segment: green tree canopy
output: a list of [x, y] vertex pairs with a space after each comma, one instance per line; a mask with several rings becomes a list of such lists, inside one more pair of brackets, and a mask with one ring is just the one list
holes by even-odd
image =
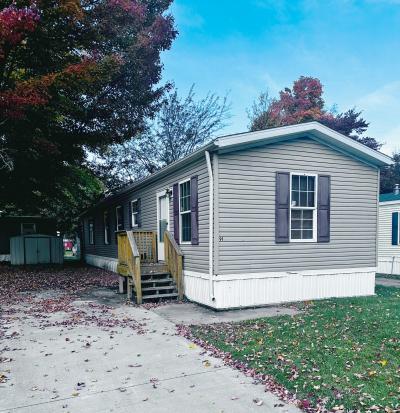
[[318, 78], [302, 76], [294, 82], [292, 88], [284, 88], [279, 94], [279, 98], [273, 98], [269, 96], [268, 92], [263, 92], [254, 103], [252, 107], [248, 112], [250, 120], [250, 129], [252, 131], [312, 121], [317, 121], [347, 136], [368, 146], [373, 149], [378, 150], [382, 145], [373, 138], [364, 135], [369, 125], [361, 116], [361, 112], [353, 108], [341, 113], [335, 113], [335, 111], [327, 109], [323, 97], [323, 86]]

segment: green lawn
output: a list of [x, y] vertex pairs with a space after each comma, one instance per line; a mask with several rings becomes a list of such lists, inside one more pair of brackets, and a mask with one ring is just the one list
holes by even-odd
[[258, 372], [270, 375], [292, 392], [296, 392], [299, 399], [306, 399], [313, 405], [323, 398], [327, 408], [336, 410], [341, 406], [346, 410], [367, 411], [371, 406], [373, 411], [385, 411], [389, 413], [400, 407], [400, 289], [377, 286], [377, 296], [373, 297], [323, 300], [300, 305], [304, 311], [301, 315], [261, 319], [246, 322], [217, 324], [191, 327], [193, 335], [208, 342], [223, 351], [230, 352], [235, 360], [243, 361]]

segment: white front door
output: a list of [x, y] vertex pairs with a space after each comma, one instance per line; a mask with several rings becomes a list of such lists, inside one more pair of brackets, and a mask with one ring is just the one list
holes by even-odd
[[157, 224], [158, 254], [158, 261], [164, 261], [165, 257], [164, 256], [164, 232], [169, 229], [169, 197], [167, 196], [165, 190], [157, 194]]

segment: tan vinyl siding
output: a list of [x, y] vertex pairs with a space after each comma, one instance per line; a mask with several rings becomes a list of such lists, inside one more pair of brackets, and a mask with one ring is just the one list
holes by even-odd
[[[308, 138], [301, 139], [219, 155], [218, 186], [219, 207], [217, 237], [223, 237], [223, 241], [219, 242], [218, 273], [224, 274], [344, 268], [376, 267], [376, 230], [378, 174], [376, 169]], [[331, 175], [331, 241], [327, 243], [299, 243], [275, 244], [275, 175], [277, 171], [296, 172], [305, 172]]]
[[[117, 247], [114, 234], [116, 222], [115, 215], [115, 207], [122, 204], [124, 211], [124, 229], [130, 229], [129, 202], [134, 199], [141, 199], [141, 227], [134, 229], [150, 230], [157, 231], [157, 201], [156, 196], [157, 192], [164, 190], [168, 187], [172, 189], [173, 184], [198, 174], [198, 195], [199, 217], [199, 245], [181, 245], [184, 255], [184, 269], [199, 272], [207, 272], [208, 268], [208, 222], [209, 216], [208, 207], [209, 203], [208, 194], [208, 175], [205, 159], [205, 157], [166, 176], [161, 177], [137, 190], [133, 190], [123, 194], [96, 208], [95, 219], [95, 245], [88, 244], [87, 225], [87, 219], [85, 219], [85, 253], [108, 257], [117, 258]], [[105, 209], [109, 210], [110, 216], [111, 244], [105, 246], [104, 239], [103, 213]], [[173, 214], [172, 195], [170, 198], [170, 215], [169, 230], [173, 233]], [[88, 213], [87, 217], [93, 216]]]

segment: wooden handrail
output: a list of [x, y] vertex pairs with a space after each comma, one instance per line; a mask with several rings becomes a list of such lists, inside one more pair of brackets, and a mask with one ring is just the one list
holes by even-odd
[[[141, 273], [140, 258], [140, 254], [134, 237], [132, 231], [118, 232], [118, 266], [120, 272], [127, 276], [127, 296], [130, 300], [132, 292], [132, 281], [134, 285], [136, 293], [136, 300], [138, 304], [142, 303]], [[124, 271], [126, 267], [128, 271]]]
[[183, 299], [183, 253], [182, 251], [171, 234], [167, 229], [164, 233], [164, 248], [165, 262], [167, 267], [169, 271], [173, 277], [177, 286], [179, 299]]

